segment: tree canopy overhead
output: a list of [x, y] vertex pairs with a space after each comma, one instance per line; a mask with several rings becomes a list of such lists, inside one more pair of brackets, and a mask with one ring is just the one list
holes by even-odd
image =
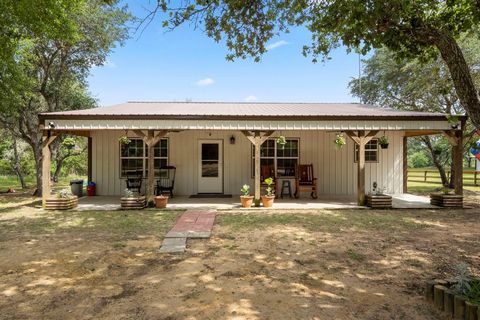
[[266, 43], [281, 32], [286, 32], [293, 26], [306, 26], [312, 35], [312, 42], [304, 47], [303, 54], [312, 56], [314, 60], [327, 57], [331, 50], [341, 45], [365, 53], [374, 48], [387, 47], [401, 58], [418, 58], [424, 61], [434, 58], [439, 52], [447, 66], [457, 94], [462, 104], [475, 125], [480, 129], [480, 99], [469, 69], [462, 52], [456, 40], [462, 33], [476, 30], [480, 22], [480, 1], [476, 0], [420, 0], [416, 1], [404, 0], [385, 1], [381, 0], [352, 0], [348, 1], [328, 0], [192, 0], [175, 1], [167, 0], [158, 0], [158, 7], [148, 18], [163, 10], [165, 14], [164, 27], [175, 28], [187, 22], [204, 29], [207, 35], [218, 41], [224, 40], [230, 52], [226, 59], [253, 57], [257, 62], [266, 51]]

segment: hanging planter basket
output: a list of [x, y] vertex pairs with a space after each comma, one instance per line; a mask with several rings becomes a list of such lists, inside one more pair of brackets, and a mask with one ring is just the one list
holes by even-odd
[[378, 138], [378, 143], [382, 149], [387, 149], [389, 145], [389, 141], [387, 137], [385, 136], [381, 136], [383, 137]]
[[276, 140], [277, 145], [279, 145], [280, 149], [284, 149], [286, 144], [287, 144], [287, 142], [284, 136], [279, 136]]
[[127, 136], [123, 136], [119, 138], [119, 143], [122, 145], [128, 145], [132, 142], [131, 141]]
[[335, 135], [337, 136], [336, 137], [334, 141], [335, 147], [338, 150], [342, 149], [343, 147], [346, 143], [346, 139], [343, 133], [339, 133]]

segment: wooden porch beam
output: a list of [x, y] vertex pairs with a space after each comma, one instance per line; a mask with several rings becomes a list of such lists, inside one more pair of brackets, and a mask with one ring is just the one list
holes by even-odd
[[456, 135], [456, 131], [450, 130], [447, 130], [443, 131], [443, 133], [444, 135], [453, 147], [457, 146], [458, 142], [457, 136]]
[[148, 149], [148, 167], [147, 184], [147, 188], [146, 193], [148, 202], [153, 201], [154, 195], [155, 182], [154, 171], [154, 147], [159, 143], [160, 139], [168, 134], [168, 131], [164, 130], [155, 133], [154, 130], [148, 130], [146, 135], [140, 130], [133, 131], [142, 138], [146, 145]]
[[260, 178], [261, 174], [260, 152], [261, 146], [274, 132], [273, 130], [271, 131], [263, 132], [257, 131], [251, 132], [253, 131], [241, 131], [245, 136], [254, 146], [254, 153], [255, 173], [254, 177], [255, 191], [255, 206], [260, 206], [261, 188], [260, 190], [261, 184]]
[[56, 130], [52, 131], [52, 133], [58, 135], [63, 134], [67, 134], [76, 136], [89, 137], [91, 136], [91, 132], [90, 131], [82, 130], [77, 131], [75, 130]]
[[43, 131], [42, 152], [42, 205], [44, 208], [46, 204], [46, 200], [51, 194], [51, 155], [50, 144], [55, 141], [55, 139], [60, 135], [56, 134], [53, 134], [49, 131]]

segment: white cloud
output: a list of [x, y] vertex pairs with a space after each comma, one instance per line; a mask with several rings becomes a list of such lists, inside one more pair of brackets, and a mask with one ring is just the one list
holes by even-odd
[[268, 45], [266, 47], [267, 50], [271, 50], [290, 44], [286, 41], [282, 40], [275, 42]]
[[258, 100], [258, 98], [257, 97], [253, 95], [250, 95], [246, 97], [245, 96], [244, 101], [249, 102], [253, 102]]
[[210, 78], [206, 78], [204, 79], [198, 80], [195, 84], [199, 86], [207, 86], [212, 85], [216, 82], [212, 79]]

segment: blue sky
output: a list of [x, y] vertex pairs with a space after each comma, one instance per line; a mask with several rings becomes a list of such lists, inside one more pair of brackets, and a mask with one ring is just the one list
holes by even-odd
[[[226, 61], [227, 48], [222, 44], [214, 42], [199, 30], [195, 30], [187, 25], [172, 32], [166, 32], [160, 27], [161, 19], [157, 18], [145, 30], [142, 34], [136, 33], [121, 47], [116, 48], [109, 57], [105, 66], [94, 68], [89, 79], [90, 90], [102, 106], [132, 101], [237, 101], [280, 102], [355, 102], [359, 99], [351, 96], [348, 87], [348, 82], [354, 77], [358, 77], [358, 56], [354, 54], [347, 54], [343, 47], [332, 53], [330, 61], [313, 64], [310, 57], [304, 57], [301, 53], [303, 45], [309, 44], [310, 34], [304, 29], [294, 29], [291, 33], [282, 35], [270, 42], [272, 49], [257, 63], [250, 59], [231, 62]], [[129, 1], [129, 9], [140, 18], [148, 13], [135, 1]], [[143, 5], [148, 5], [149, 1], [143, 1]]]

